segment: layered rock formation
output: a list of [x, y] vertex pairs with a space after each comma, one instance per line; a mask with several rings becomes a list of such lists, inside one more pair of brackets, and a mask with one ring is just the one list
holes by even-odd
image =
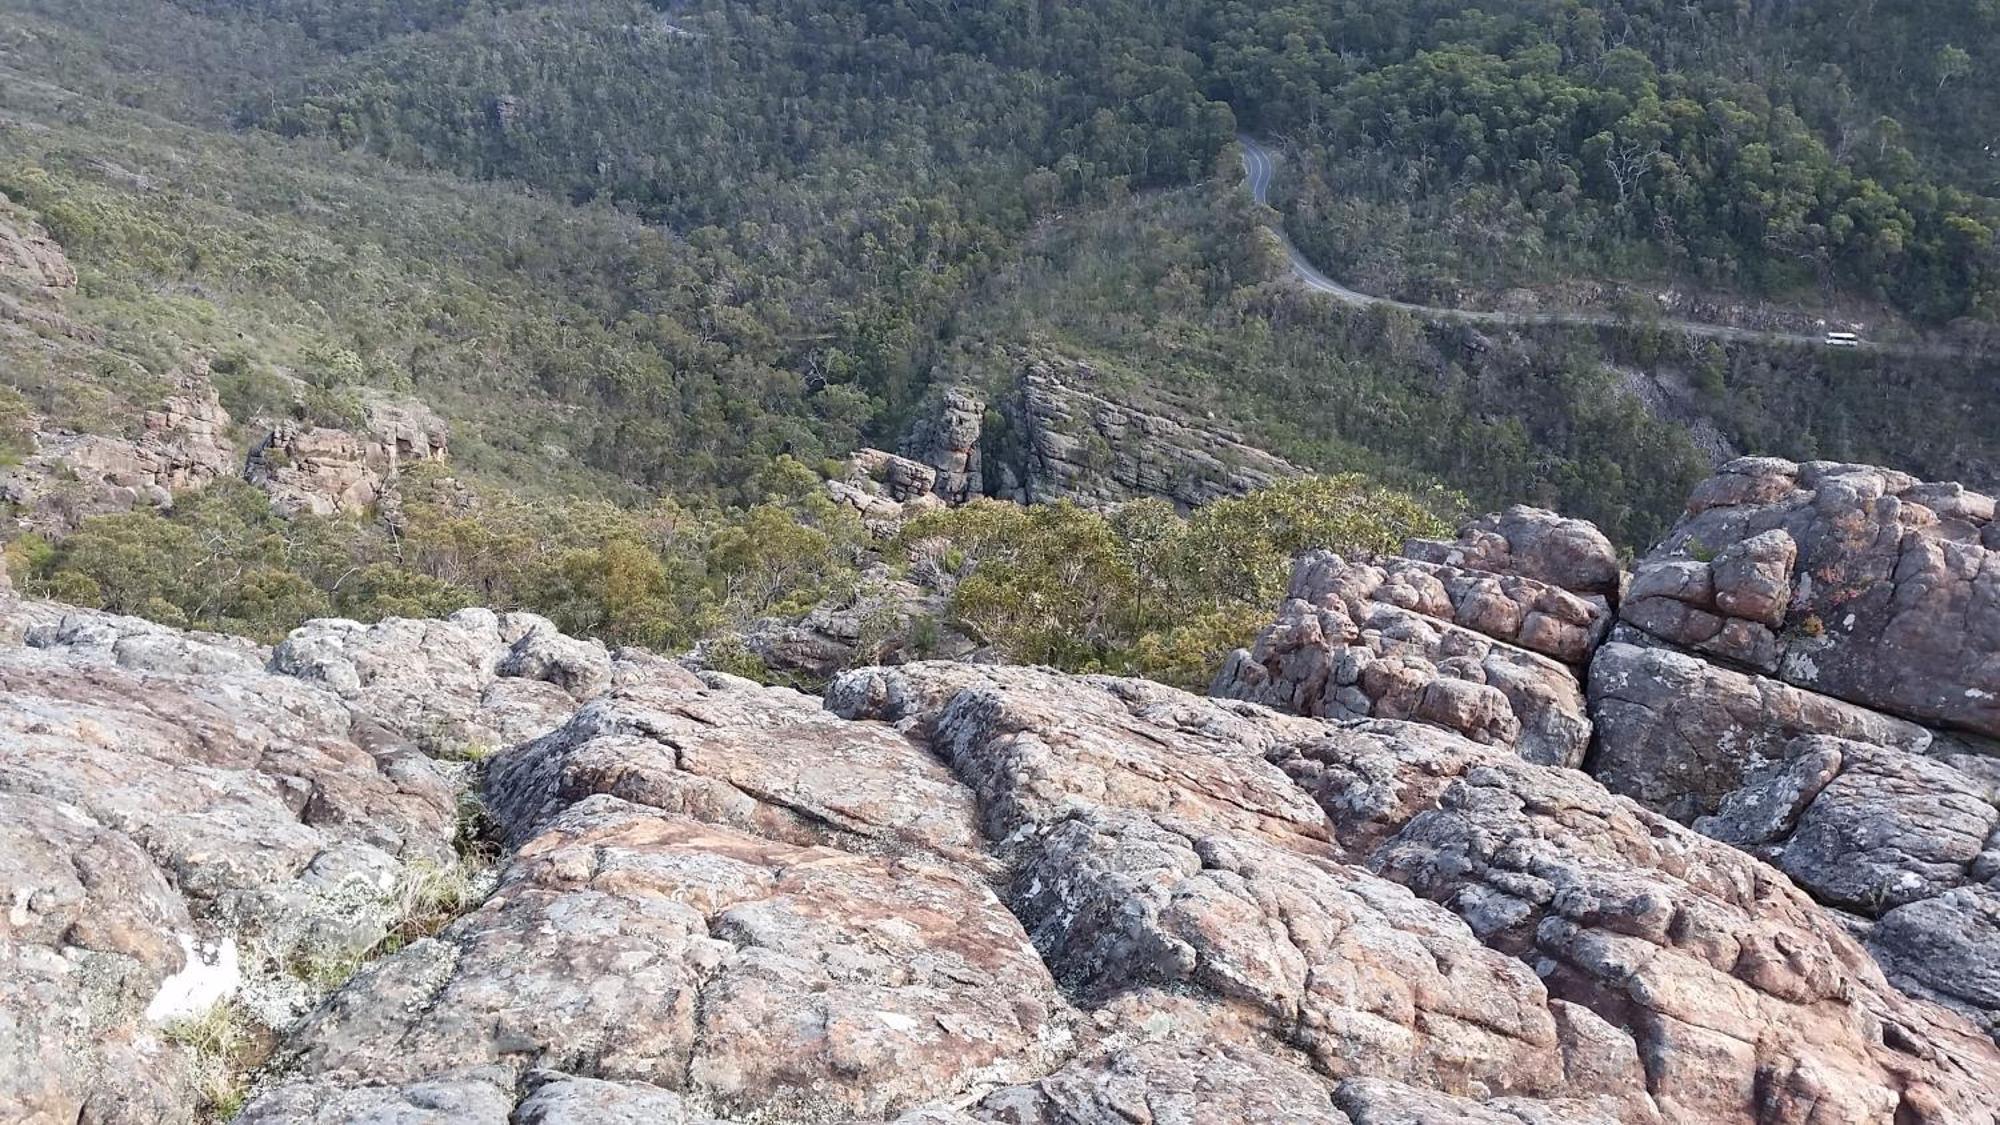
[[939, 471], [924, 463], [871, 448], [865, 448], [850, 456], [844, 476], [826, 481], [827, 492], [836, 502], [852, 509], [871, 527], [885, 536], [893, 534], [896, 524], [923, 512], [944, 506]]
[[175, 390], [154, 409], [143, 413], [139, 435], [131, 438], [48, 429], [34, 435], [36, 450], [15, 467], [0, 472], [0, 498], [19, 506], [25, 526], [57, 535], [73, 528], [84, 517], [143, 506], [169, 507], [175, 494], [198, 488], [234, 472], [238, 458], [229, 436], [231, 419], [219, 402], [206, 361], [194, 360], [174, 378]]
[[383, 498], [399, 469], [413, 462], [445, 460], [450, 436], [445, 422], [420, 402], [372, 393], [362, 398], [364, 430], [357, 432], [287, 420], [277, 424], [251, 452], [243, 469], [243, 478], [266, 492], [277, 509], [287, 515], [306, 513], [322, 516], [367, 510]]
[[948, 386], [935, 391], [905, 437], [902, 451], [909, 457], [932, 468], [936, 474], [934, 485], [937, 495], [949, 504], [961, 504], [986, 493], [981, 444], [987, 401], [968, 387]]
[[1941, 726], [2000, 737], [2000, 538], [1993, 499], [1950, 484], [1928, 484], [1894, 471], [1864, 466], [1742, 458], [1697, 489], [1685, 515], [1661, 545], [1638, 566], [1623, 619], [1660, 640], [1717, 657], [1812, 691]]
[[1354, 563], [1321, 551], [1299, 559], [1277, 621], [1251, 648], [1234, 653], [1215, 680], [1214, 693], [1318, 717], [1415, 719], [1446, 727], [1480, 742], [1514, 748], [1534, 762], [1581, 765], [1592, 733], [1577, 672], [1609, 625], [1608, 592], [1616, 592], [1619, 574], [1613, 548], [1593, 527], [1523, 507], [1467, 526], [1456, 544], [1413, 542], [1406, 557]]
[[[966, 386], [941, 391], [904, 439], [903, 454], [936, 470], [935, 492], [949, 504], [984, 495], [1030, 504], [1070, 500], [1093, 508], [1148, 497], [1166, 499], [1185, 509], [1249, 492], [1302, 471], [1282, 459], [1245, 443], [1239, 435], [1195, 422], [1183, 412], [1145, 403], [1111, 389], [1090, 364], [1068, 358], [1019, 351], [1007, 356], [1015, 371], [1011, 385], [991, 400]], [[1002, 425], [994, 432], [987, 421], [996, 415]]]
[[1621, 612], [1620, 636], [1593, 663], [1590, 694], [1600, 737], [1592, 769], [1606, 784], [1769, 860], [1824, 903], [1857, 917], [1855, 927], [1899, 986], [1956, 1007], [2000, 1035], [2000, 948], [1992, 940], [2000, 913], [2000, 747], [1989, 739], [2000, 730], [2000, 531], [1991, 497], [1869, 466], [1742, 459], [1699, 487], [1668, 539], [1639, 563]]
[[[1623, 581], [1611, 546], [1588, 525], [1525, 508], [1472, 521], [1453, 542], [1411, 542], [1405, 557], [1353, 562], [1322, 553], [1301, 559], [1277, 622], [1224, 667], [1214, 690], [1308, 716], [1416, 719], [1547, 764], [1583, 765], [1607, 787], [1769, 862], [1842, 918], [1901, 989], [1945, 1003], [2000, 1034], [2000, 954], [1989, 940], [2000, 912], [2000, 746], [1989, 739], [2000, 682], [2000, 576], [1991, 498], [1874, 467], [1739, 459], [1696, 490], [1681, 524]], [[1588, 679], [1587, 711], [1571, 673]]]

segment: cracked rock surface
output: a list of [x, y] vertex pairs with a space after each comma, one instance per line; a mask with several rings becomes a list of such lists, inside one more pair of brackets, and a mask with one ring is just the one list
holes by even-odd
[[1607, 786], [1766, 860], [1849, 922], [1897, 987], [1954, 1008], [2000, 1036], [2000, 949], [1992, 941], [2000, 900], [2000, 843], [1996, 843], [2000, 713], [2000, 546], [1990, 497], [1871, 466], [1745, 458], [1729, 464], [1692, 493], [1684, 519], [1639, 565], [1620, 607], [1621, 624], [1591, 663], [1589, 695], [1598, 737], [1589, 768]]
[[1249, 649], [1234, 652], [1216, 678], [1212, 693], [1325, 719], [1406, 718], [1441, 726], [1481, 742], [1512, 748], [1531, 760], [1558, 765], [1581, 765], [1592, 735], [1583, 691], [1570, 664], [1586, 658], [1609, 616], [1603, 607], [1539, 580], [1395, 558], [1355, 564], [1324, 551], [1299, 558], [1277, 620]]
[[[1893, 591], [1856, 596], [1852, 632], [1808, 637], [1800, 612], [1823, 617], [1823, 573], [1861, 574], [1892, 528], [1898, 560], [1992, 550], [1979, 497], [1869, 469], [1736, 464], [1698, 492], [1690, 521], [1742, 531], [1650, 558], [1630, 582], [1589, 525], [1517, 508], [1397, 559], [1302, 558], [1280, 620], [1206, 698], [1132, 679], [930, 661], [842, 673], [820, 699], [565, 637], [533, 615], [467, 611], [440, 622], [311, 622], [273, 650], [35, 602], [0, 601], [0, 958], [0, 1120], [136, 1125], [191, 1116], [190, 1051], [166, 1034], [166, 1014], [259, 997], [254, 937], [378, 953], [281, 1020], [239, 1120], [260, 1125], [836, 1125], [1402, 1125], [2000, 1125], [2000, 763], [1977, 712], [1887, 684], [1869, 694], [1798, 674], [1799, 651], [1852, 671], [1882, 644], [1971, 664], [1939, 675], [1972, 685], [1992, 653], [1977, 628], [1935, 645], [1896, 630], [1979, 620], [1984, 578], [1880, 577]], [[481, 795], [500, 858], [493, 888], [432, 929], [382, 946], [381, 889], [450, 856], [466, 791]], [[1880, 597], [1901, 608], [1876, 625], [1862, 611]]]

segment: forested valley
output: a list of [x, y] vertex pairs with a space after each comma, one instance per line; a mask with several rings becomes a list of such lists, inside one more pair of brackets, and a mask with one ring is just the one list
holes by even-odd
[[[1999, 380], [1984, 344], [2000, 306], [2000, 192], [1990, 140], [2000, 8], [1987, 0], [1797, 4], [1583, 0], [891, 3], [705, 0], [0, 0], [0, 219], [46, 231], [79, 274], [58, 325], [16, 317], [0, 341], [0, 456], [26, 457], [36, 429], [128, 434], [199, 355], [246, 449], [269, 421], [352, 429], [375, 392], [413, 395], [452, 423], [450, 479], [416, 476], [391, 528], [366, 515], [274, 517], [236, 485], [169, 511], [94, 516], [72, 535], [12, 534], [9, 569], [71, 600], [268, 638], [317, 613], [377, 616], [500, 602], [539, 609], [573, 630], [661, 646], [838, 595], [878, 555], [857, 518], [822, 504], [812, 484], [863, 445], [894, 449], [949, 383], [1005, 391], [1021, 348], [1089, 360], [1111, 396], [1218, 428], [1377, 499], [1340, 541], [1383, 544], [1480, 506], [1528, 499], [1595, 520], [1627, 546], [1651, 541], [1721, 451], [1902, 462], [1917, 472], [1989, 482], [2000, 471]], [[1053, 559], [1101, 557], [1087, 644], [1051, 649], [1031, 622], [995, 628], [1066, 666], [1131, 668], [1165, 657], [1169, 619], [1208, 621], [1203, 654], [1227, 649], [1237, 606], [1267, 601], [1269, 582], [1231, 596], [1193, 570], [1147, 572], [1140, 543], [1186, 536], [1082, 513], [945, 529], [1020, 564], [1016, 582], [1078, 585]], [[1519, 298], [1618, 300], [1628, 326], [1495, 332], [1329, 303], [1295, 288], [1262, 226], [1275, 220], [1324, 268], [1372, 292], [1453, 307]], [[1688, 340], [1629, 297], [1667, 288], [1786, 317], [1861, 317], [1885, 336], [1941, 343], [1920, 355]], [[1300, 501], [1275, 492], [1194, 534], [1284, 539]], [[1239, 131], [1266, 139], [1285, 159], [1270, 214], [1250, 204], [1235, 157]], [[200, 580], [220, 558], [259, 577], [219, 602]]]

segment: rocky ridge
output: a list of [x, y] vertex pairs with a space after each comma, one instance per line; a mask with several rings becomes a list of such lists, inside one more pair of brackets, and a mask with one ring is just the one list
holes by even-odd
[[1109, 388], [1090, 363], [1021, 349], [1005, 357], [1015, 370], [1010, 387], [991, 397], [964, 385], [938, 391], [903, 442], [902, 455], [935, 471], [933, 491], [949, 504], [984, 495], [1025, 504], [1068, 500], [1095, 508], [1147, 497], [1167, 500], [1184, 509], [1262, 488], [1303, 470], [1223, 429], [1205, 426], [1177, 412], [1133, 401]]
[[321, 516], [366, 510], [382, 499], [398, 471], [411, 463], [444, 461], [448, 456], [449, 428], [441, 418], [417, 401], [372, 393], [362, 397], [363, 426], [357, 431], [286, 421], [278, 422], [250, 452], [243, 468], [243, 478], [269, 494], [274, 508], [285, 515], [308, 513]]
[[[2000, 1066], [1990, 1006], [1995, 771], [1978, 711], [1887, 683], [1842, 697], [1783, 673], [1827, 570], [1874, 575], [1826, 667], [1850, 669], [1885, 644], [1932, 655], [1974, 688], [1995, 649], [1921, 645], [1895, 625], [1986, 605], [1988, 561], [1909, 537], [1987, 551], [1978, 497], [1916, 483], [1873, 491], [1857, 467], [1799, 466], [1727, 507], [1738, 536], [1679, 555], [1680, 531], [1627, 582], [1588, 525], [1518, 508], [1392, 559], [1303, 558], [1278, 624], [1219, 679], [1216, 699], [1134, 680], [942, 661], [846, 672], [819, 698], [564, 637], [535, 617], [469, 611], [442, 622], [313, 622], [271, 650], [33, 602], [5, 602], [0, 640], [0, 801], [11, 803], [1, 995], [0, 1118], [104, 1123], [184, 1118], [196, 1100], [175, 1021], [232, 994], [270, 1024], [269, 1058], [238, 1120], [254, 1122], [1010, 1122], [1888, 1122], [1995, 1125]], [[399, 879], [451, 860], [464, 788], [480, 793], [500, 859], [491, 894], [436, 930], [378, 949]], [[1688, 558], [1709, 566], [1710, 597], [1680, 603], [1772, 630], [1777, 676], [1647, 629], [1648, 572]], [[289, 934], [298, 948], [380, 952], [322, 999], [269, 952]], [[1782, 584], [1767, 540], [1772, 508], [1806, 519]], [[1913, 561], [1871, 572], [1851, 556], [1890, 548], [1898, 560], [1948, 559], [1943, 578]]]

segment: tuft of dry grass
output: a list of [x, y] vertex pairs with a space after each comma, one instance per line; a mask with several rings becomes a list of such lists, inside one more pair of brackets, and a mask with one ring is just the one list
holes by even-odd
[[248, 1077], [257, 1043], [250, 1013], [235, 1000], [224, 1000], [200, 1014], [171, 1022], [162, 1031], [167, 1040], [187, 1048], [190, 1054], [188, 1079], [198, 1098], [198, 1120], [204, 1122], [227, 1122], [240, 1111], [248, 1092]]

